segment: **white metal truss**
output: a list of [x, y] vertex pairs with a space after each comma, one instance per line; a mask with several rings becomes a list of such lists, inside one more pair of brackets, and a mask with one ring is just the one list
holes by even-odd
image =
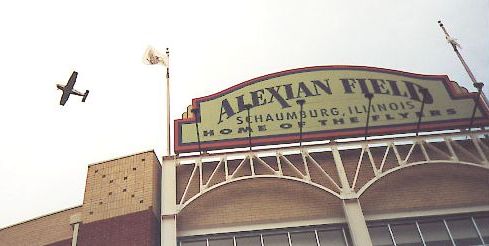
[[489, 170], [488, 156], [489, 152], [489, 131], [482, 130], [471, 132], [445, 133], [412, 137], [397, 137], [364, 141], [342, 142], [335, 142], [319, 145], [304, 145], [300, 148], [296, 147], [229, 153], [201, 155], [197, 156], [179, 157], [174, 161], [177, 166], [177, 174], [186, 167], [187, 175], [177, 175], [178, 183], [183, 184], [177, 193], [177, 206], [179, 211], [191, 202], [207, 192], [223, 185], [242, 180], [260, 178], [275, 178], [292, 180], [314, 186], [342, 199], [358, 198], [366, 189], [384, 176], [402, 169], [419, 165], [432, 164], [454, 164], [474, 166]]

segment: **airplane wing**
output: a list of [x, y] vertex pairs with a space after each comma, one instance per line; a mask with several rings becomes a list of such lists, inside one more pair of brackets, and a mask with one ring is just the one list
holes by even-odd
[[[77, 78], [77, 74], [79, 74], [75, 71], [74, 70], [69, 80], [64, 89], [65, 90], [72, 91]], [[63, 95], [64, 97], [64, 94]]]
[[68, 91], [63, 91], [63, 93], [60, 101], [60, 105], [64, 106], [68, 99], [70, 95], [70, 92]]

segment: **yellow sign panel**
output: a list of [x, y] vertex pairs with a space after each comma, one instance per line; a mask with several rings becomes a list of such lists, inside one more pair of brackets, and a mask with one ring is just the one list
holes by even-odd
[[[423, 98], [422, 90], [426, 89], [422, 119], [420, 130], [436, 130], [460, 128], [469, 125], [477, 93], [469, 93], [454, 82], [450, 81], [447, 76], [421, 75], [380, 68], [349, 66], [323, 66], [290, 70], [264, 76], [247, 81], [215, 94], [193, 100], [192, 108], [198, 110], [199, 114], [189, 118], [175, 121], [175, 152], [187, 152], [199, 150], [199, 139], [201, 149], [206, 150], [249, 146], [250, 136], [252, 145], [262, 145], [298, 142], [301, 135], [303, 141], [313, 141], [333, 139], [344, 137], [358, 137], [364, 135], [368, 115], [370, 113], [368, 135], [379, 135], [412, 132], [417, 130]], [[486, 124], [488, 120], [488, 108], [485, 100], [480, 100], [475, 116], [474, 125]], [[364, 94], [373, 94], [369, 113], [368, 107], [369, 101]], [[302, 112], [298, 100], [304, 100]]]

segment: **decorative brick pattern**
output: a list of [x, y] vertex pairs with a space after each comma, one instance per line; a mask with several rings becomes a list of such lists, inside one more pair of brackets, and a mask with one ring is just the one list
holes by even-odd
[[87, 176], [83, 207], [83, 223], [88, 223], [146, 210], [151, 207], [155, 210], [155, 214], [159, 216], [159, 207], [161, 167], [154, 153], [150, 151], [100, 163], [89, 166]]

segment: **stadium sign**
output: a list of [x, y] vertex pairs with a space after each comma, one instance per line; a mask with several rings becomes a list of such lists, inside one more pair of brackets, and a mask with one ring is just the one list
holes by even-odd
[[[369, 93], [374, 95], [371, 102], [368, 135], [396, 134], [416, 131], [423, 98], [421, 91], [425, 88], [423, 117], [419, 128], [423, 131], [453, 129], [466, 127], [470, 124], [476, 93], [470, 93], [445, 76], [439, 75], [422, 75], [381, 68], [354, 66], [321, 66], [289, 70], [259, 77], [239, 84], [215, 94], [193, 100], [191, 108], [198, 109], [199, 116], [187, 111], [187, 116], [175, 121], [175, 149], [176, 153], [198, 151], [200, 138], [200, 149], [207, 150], [241, 147], [248, 147], [250, 134], [252, 145], [266, 145], [299, 142], [300, 120], [302, 118], [302, 141], [315, 141], [351, 137], [359, 137], [364, 135], [369, 102], [364, 94]], [[484, 125], [488, 123], [489, 108], [485, 98], [480, 100], [472, 125]], [[296, 100], [304, 99], [302, 110]], [[248, 118], [247, 104], [250, 106]]]

